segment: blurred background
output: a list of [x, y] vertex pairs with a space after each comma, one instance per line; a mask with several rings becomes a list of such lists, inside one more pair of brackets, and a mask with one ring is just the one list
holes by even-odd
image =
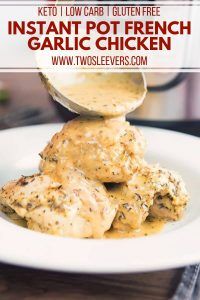
[[[200, 73], [146, 73], [148, 88], [148, 93], [143, 105], [133, 113], [128, 115], [128, 119], [134, 124], [151, 126], [170, 129], [184, 132], [200, 136]], [[0, 73], [0, 129], [37, 124], [56, 122], [65, 122], [71, 119], [76, 115], [70, 112], [52, 100], [45, 89], [37, 73]]]

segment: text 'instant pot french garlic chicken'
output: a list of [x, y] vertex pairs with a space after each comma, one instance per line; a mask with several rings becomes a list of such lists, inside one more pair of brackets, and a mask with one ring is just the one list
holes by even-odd
[[[141, 73], [131, 74], [99, 74], [73, 76], [64, 89], [63, 82], [59, 85], [59, 81], [55, 74], [48, 78], [47, 74], [43, 75], [43, 79], [50, 92], [61, 104], [82, 115], [64, 125], [63, 129], [54, 135], [52, 139], [41, 153], [40, 173], [30, 176], [24, 176], [5, 185], [0, 191], [0, 203], [3, 210], [12, 210], [21, 218], [26, 220], [28, 228], [38, 231], [56, 235], [83, 238], [102, 238], [131, 237], [145, 235], [156, 232], [162, 228], [161, 224], [167, 221], [181, 219], [188, 200], [188, 196], [183, 180], [176, 173], [162, 168], [157, 165], [152, 166], [147, 164], [144, 159], [146, 147], [146, 141], [141, 131], [125, 121], [125, 114], [134, 109], [142, 103], [146, 90], [144, 78]], [[131, 88], [131, 80], [133, 76], [133, 85]], [[68, 72], [66, 79], [71, 77]], [[77, 80], [77, 86], [72, 79]]]

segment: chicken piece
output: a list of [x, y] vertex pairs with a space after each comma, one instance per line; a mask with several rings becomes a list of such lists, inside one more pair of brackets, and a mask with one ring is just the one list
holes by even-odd
[[182, 179], [178, 174], [172, 171], [156, 166], [151, 167], [152, 177], [153, 186], [155, 190], [154, 201], [153, 205], [150, 208], [150, 216], [161, 219], [174, 221], [178, 220], [182, 217], [188, 201], [189, 197], [184, 183]]
[[188, 196], [183, 182], [179, 175], [171, 171], [161, 168], [157, 165], [153, 166], [144, 165], [138, 172], [134, 174], [131, 180], [126, 183], [114, 186], [109, 192], [113, 202], [119, 205], [118, 211], [114, 220], [113, 225], [114, 228], [122, 230], [134, 229], [139, 228], [142, 223], [150, 213], [150, 216], [166, 220], [176, 220], [181, 218], [188, 200]]
[[101, 183], [87, 179], [82, 172], [70, 168], [65, 176], [65, 183], [63, 184], [48, 175], [39, 174], [28, 177], [23, 177], [16, 181], [13, 181], [4, 186], [0, 191], [0, 202], [4, 205], [6, 205], [13, 209], [20, 217], [25, 218], [30, 229], [61, 236], [66, 236], [83, 238], [87, 237], [102, 238], [105, 231], [109, 230], [116, 213], [116, 207], [110, 203], [104, 187]]
[[131, 178], [132, 175], [137, 169], [140, 164], [144, 154], [146, 144], [143, 136], [137, 128], [131, 126], [121, 118], [111, 119], [105, 119], [101, 118], [95, 119], [88, 119], [79, 117], [67, 123], [59, 133], [55, 134], [50, 143], [49, 143], [41, 154], [42, 160], [40, 166], [41, 171], [52, 171], [59, 168], [57, 167], [58, 161], [64, 172], [64, 168], [70, 160], [74, 166], [84, 171], [85, 174], [90, 178], [99, 180], [102, 182], [124, 182]]
[[118, 210], [115, 218], [113, 224], [113, 228], [120, 230], [138, 229], [145, 220], [149, 213], [149, 208], [153, 203], [153, 199], [155, 191], [152, 187], [151, 179], [148, 175], [146, 169], [142, 168], [132, 176], [131, 180], [126, 183], [117, 184], [110, 188], [108, 187], [109, 192], [112, 202], [118, 204]]

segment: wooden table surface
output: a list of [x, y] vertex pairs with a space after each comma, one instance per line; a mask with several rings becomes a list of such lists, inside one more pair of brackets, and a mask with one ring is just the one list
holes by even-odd
[[[51, 272], [30, 269], [2, 264], [0, 266], [0, 300], [33, 300], [35, 299], [40, 300], [85, 299], [126, 299], [149, 300], [154, 300], [169, 299], [172, 295], [175, 289], [183, 271], [182, 269], [178, 269], [141, 274], [117, 275], [91, 275], [71, 274]], [[0, 79], [6, 84], [10, 94], [10, 102], [6, 105], [0, 106], [0, 115], [9, 112], [14, 111], [16, 107], [23, 105], [28, 105], [51, 111], [54, 109], [45, 90], [42, 85], [37, 74], [6, 74], [0, 74]], [[56, 116], [50, 121], [57, 121], [60, 119]]]

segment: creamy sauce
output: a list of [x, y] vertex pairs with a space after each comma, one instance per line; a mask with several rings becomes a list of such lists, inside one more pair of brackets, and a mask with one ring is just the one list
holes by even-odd
[[105, 238], [110, 239], [117, 239], [126, 238], [141, 237], [146, 236], [158, 233], [162, 230], [165, 224], [165, 221], [156, 219], [152, 221], [146, 221], [141, 225], [139, 229], [132, 230], [128, 231], [122, 231], [114, 229], [112, 229], [105, 233]]
[[97, 113], [97, 115], [108, 116], [112, 116], [123, 115], [133, 110], [141, 104], [143, 98], [146, 91], [144, 86], [142, 84], [138, 84], [133, 81], [133, 74], [129, 73], [89, 73], [84, 74], [80, 74], [80, 80], [74, 84], [62, 87], [60, 91], [62, 94], [73, 102], [85, 108], [89, 111], [93, 111]]
[[[163, 228], [165, 224], [164, 220], [155, 219], [151, 221], [146, 221], [142, 224], [140, 228], [138, 229], [127, 231], [118, 230], [114, 229], [111, 229], [104, 234], [104, 238], [109, 239], [116, 239], [129, 238], [133, 238], [147, 236], [155, 234], [160, 232]], [[27, 228], [27, 223], [25, 219], [20, 218], [17, 214], [13, 212], [14, 213], [8, 213], [6, 214], [10, 221], [15, 224], [22, 227]]]

